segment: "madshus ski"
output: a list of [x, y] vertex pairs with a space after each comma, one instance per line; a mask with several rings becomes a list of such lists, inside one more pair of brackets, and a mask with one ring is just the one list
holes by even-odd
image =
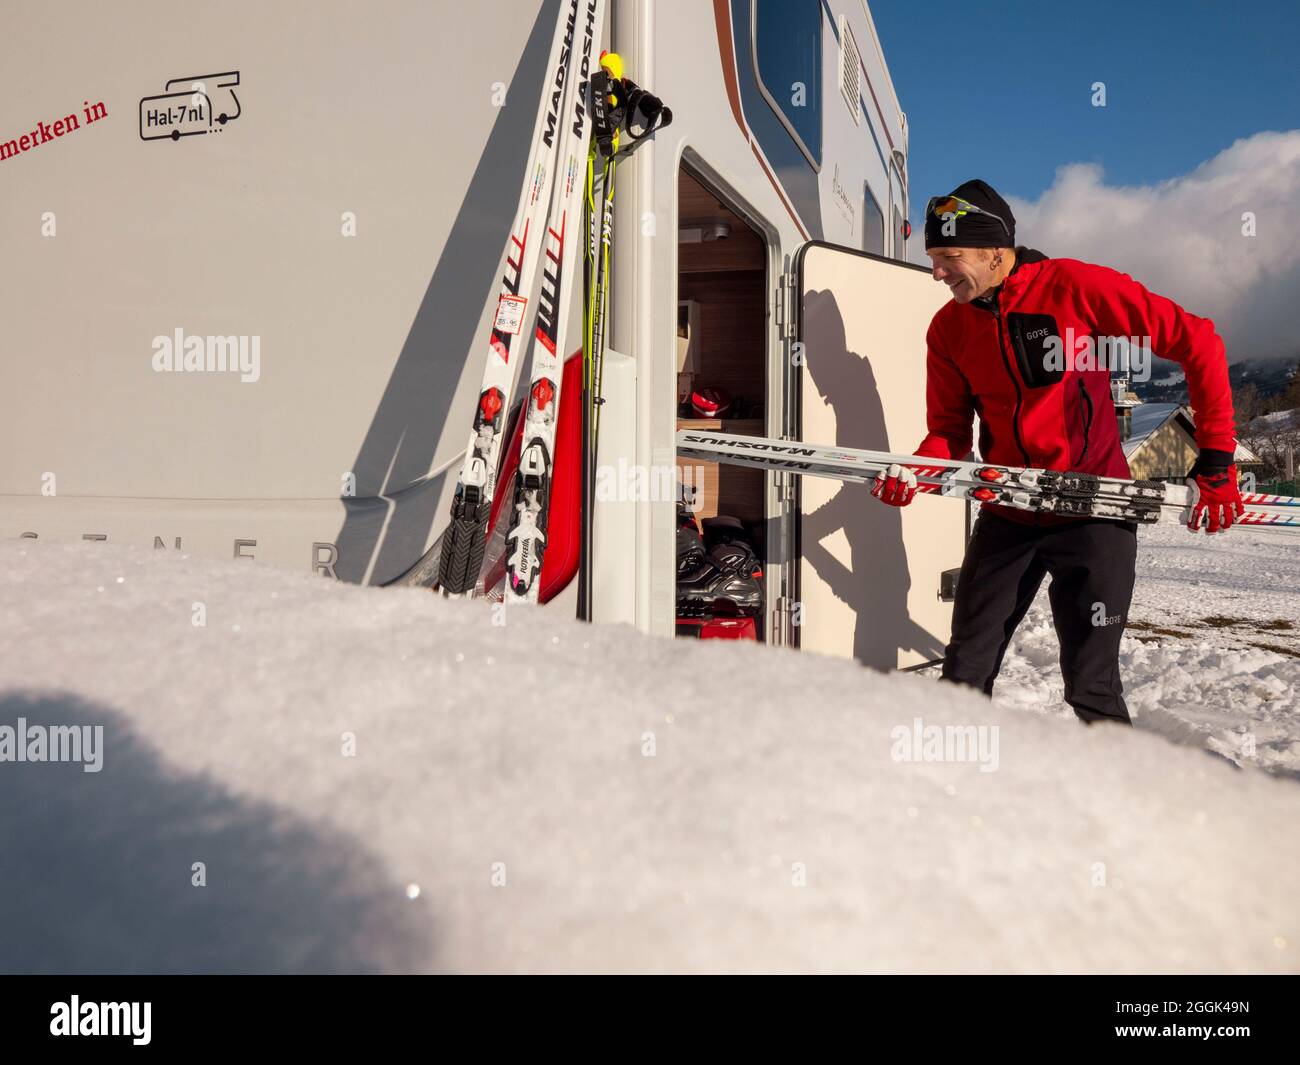
[[506, 539], [506, 577], [504, 595], [506, 603], [535, 603], [538, 597], [540, 572], [548, 519], [563, 354], [566, 350], [570, 299], [579, 244], [577, 220], [580, 214], [590, 123], [590, 85], [596, 52], [603, 29], [605, 0], [582, 0], [580, 17], [582, 47], [574, 49], [571, 92], [567, 93], [560, 166], [553, 189], [545, 242], [546, 255], [535, 332], [531, 381], [525, 411], [520, 458]]
[[453, 501], [451, 521], [443, 537], [437, 582], [444, 594], [457, 595], [473, 592], [481, 569], [503, 438], [503, 431], [518, 366], [510, 361], [526, 323], [528, 305], [535, 283], [542, 232], [551, 204], [557, 153], [567, 141], [566, 103], [572, 81], [573, 44], [581, 0], [567, 0], [561, 7], [547, 63], [548, 78], [536, 120], [521, 193], [505, 251], [505, 263], [474, 420]]
[[[856, 482], [869, 482], [893, 463], [910, 468], [917, 477], [919, 492], [1003, 505], [1025, 510], [1144, 523], [1188, 523], [1199, 494], [1195, 485], [1115, 478], [1075, 472], [1061, 472], [931, 458], [682, 429], [676, 439], [678, 454], [683, 457]], [[1244, 512], [1233, 524], [1300, 528], [1300, 512], [1293, 498], [1243, 493]]]
[[[512, 603], [537, 603], [540, 590], [540, 575], [547, 541], [562, 358], [567, 349], [568, 306], [574, 280], [577, 241], [566, 239], [570, 222], [583, 204], [586, 238], [583, 286], [583, 339], [581, 537], [580, 616], [590, 618], [592, 526], [591, 511], [601, 392], [615, 163], [672, 121], [672, 112], [662, 101], [624, 76], [622, 58], [613, 52], [601, 53], [599, 70], [591, 60], [602, 31], [603, 5], [589, 2], [588, 25], [595, 39], [585, 38], [580, 80], [574, 89], [572, 138], [565, 149], [581, 147], [581, 155], [567, 155], [564, 197], [557, 183], [547, 246], [548, 261], [537, 323], [533, 370], [507, 544], [505, 600]], [[578, 159], [585, 159], [586, 182], [580, 189], [575, 180]], [[559, 232], [555, 228], [556, 212], [562, 210]]]

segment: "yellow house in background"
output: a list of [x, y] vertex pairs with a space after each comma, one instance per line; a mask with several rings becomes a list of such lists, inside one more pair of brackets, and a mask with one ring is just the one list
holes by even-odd
[[[1139, 404], [1131, 408], [1129, 434], [1121, 443], [1133, 478], [1155, 480], [1180, 480], [1186, 477], [1197, 457], [1192, 411], [1182, 404]], [[1262, 463], [1260, 459], [1246, 447], [1238, 443], [1235, 456], [1238, 469]]]

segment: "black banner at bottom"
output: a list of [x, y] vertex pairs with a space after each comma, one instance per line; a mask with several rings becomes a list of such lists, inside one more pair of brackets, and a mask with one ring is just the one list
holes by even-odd
[[830, 1039], [867, 1048], [902, 1042], [923, 1050], [1114, 1048], [1132, 1044], [1182, 1051], [1197, 1043], [1219, 1052], [1292, 1050], [1297, 982], [1291, 977], [1158, 976], [1132, 977], [867, 976], [831, 984], [781, 979], [706, 989], [700, 982], [632, 989], [625, 981], [492, 981], [423, 977], [10, 976], [0, 989], [0, 1030], [7, 1059], [18, 1049], [39, 1053], [66, 1048], [102, 1053], [108, 1043], [128, 1052], [275, 1050], [338, 1052], [382, 1047], [396, 1040], [446, 1052], [467, 1038], [494, 1052], [517, 1041], [530, 1050], [643, 1048], [660, 1041], [678, 1050], [716, 1040], [732, 1051], [752, 1042], [768, 1053], [782, 1044], [811, 1051]]

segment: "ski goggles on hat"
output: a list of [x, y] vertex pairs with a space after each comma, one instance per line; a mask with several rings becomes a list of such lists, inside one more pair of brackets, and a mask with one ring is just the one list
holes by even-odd
[[964, 214], [981, 214], [994, 219], [1000, 223], [1010, 238], [1010, 230], [1005, 220], [993, 212], [984, 209], [956, 196], [948, 195], [931, 197], [927, 204], [926, 211], [927, 216], [932, 214], [937, 218], [941, 218], [946, 215], [960, 216]]

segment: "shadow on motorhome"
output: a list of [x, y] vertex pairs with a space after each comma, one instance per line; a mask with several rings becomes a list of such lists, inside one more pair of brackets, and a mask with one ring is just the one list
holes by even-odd
[[[900, 649], [915, 651], [927, 659], [942, 657], [943, 645], [931, 631], [913, 621], [907, 609], [912, 581], [900, 510], [879, 506], [860, 485], [844, 482], [836, 486], [832, 497], [804, 514], [801, 532], [802, 557], [835, 597], [849, 607], [854, 617], [853, 657], [864, 664], [883, 670], [895, 669]], [[911, 445], [907, 440], [890, 440], [876, 376], [868, 355], [848, 350], [844, 322], [834, 292], [823, 290], [804, 294], [806, 368], [822, 402], [832, 408], [836, 426], [835, 445], [877, 451], [907, 451]], [[849, 562], [843, 562], [826, 548], [826, 541], [839, 534], [848, 542]]]
[[[337, 577], [356, 582], [385, 583], [421, 566], [429, 533], [440, 518], [447, 476], [456, 479], [460, 458], [431, 472], [430, 465], [449, 418], [455, 391], [446, 384], [458, 380], [467, 363], [472, 373], [480, 366], [481, 344], [478, 319], [464, 309], [482, 301], [482, 293], [493, 287], [501, 249], [509, 230], [510, 218], [499, 206], [515, 199], [533, 115], [528, 108], [501, 106], [406, 339], [355, 459], [358, 497], [343, 500], [347, 514], [335, 540], [338, 550]], [[539, 12], [507, 94], [530, 95], [542, 80], [548, 40], [558, 3], [546, 3]], [[437, 542], [426, 555], [436, 556]]]

